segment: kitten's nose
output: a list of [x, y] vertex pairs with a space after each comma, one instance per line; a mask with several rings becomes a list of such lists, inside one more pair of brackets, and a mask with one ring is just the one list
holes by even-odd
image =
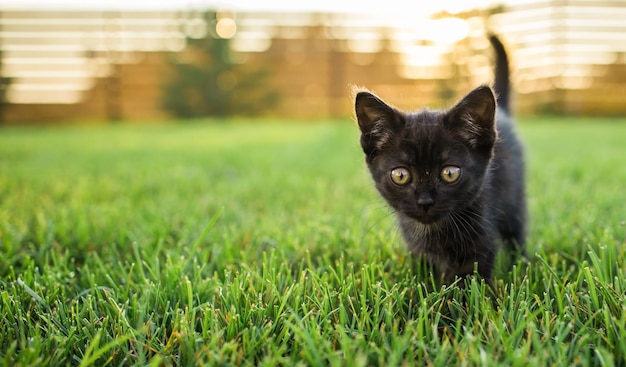
[[418, 197], [417, 204], [426, 212], [431, 208], [434, 203], [434, 200], [431, 194], [427, 192], [421, 192]]

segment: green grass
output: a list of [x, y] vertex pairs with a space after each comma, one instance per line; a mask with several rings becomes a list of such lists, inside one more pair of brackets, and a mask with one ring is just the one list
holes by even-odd
[[499, 263], [493, 290], [474, 278], [465, 290], [434, 285], [426, 266], [408, 255], [389, 212], [375, 192], [366, 171], [354, 123], [279, 124], [256, 121], [150, 126], [108, 126], [0, 129], [0, 365], [260, 365], [405, 366], [422, 365], [626, 365], [626, 121], [545, 118], [524, 120], [519, 126], [527, 147], [529, 200], [531, 220], [529, 240], [530, 265], [509, 268]]

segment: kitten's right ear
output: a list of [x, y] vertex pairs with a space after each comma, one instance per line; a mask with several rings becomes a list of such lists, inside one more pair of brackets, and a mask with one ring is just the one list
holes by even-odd
[[355, 98], [355, 110], [358, 123], [361, 133], [361, 145], [365, 154], [369, 157], [373, 153], [381, 149], [396, 133], [402, 124], [401, 114], [395, 109], [384, 102], [379, 98], [371, 93], [367, 92], [359, 92]]

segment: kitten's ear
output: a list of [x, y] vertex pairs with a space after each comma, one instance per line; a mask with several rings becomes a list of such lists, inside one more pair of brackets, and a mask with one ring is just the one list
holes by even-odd
[[468, 94], [453, 107], [445, 116], [444, 125], [447, 128], [464, 141], [474, 148], [485, 149], [491, 150], [496, 140], [497, 136], [495, 125], [496, 101], [495, 96], [491, 88], [486, 86], [482, 86], [475, 89]]
[[376, 96], [368, 92], [359, 92], [355, 98], [355, 111], [361, 133], [361, 145], [365, 153], [368, 157], [373, 153], [381, 149], [398, 131], [403, 125], [401, 113], [392, 107], [388, 105]]

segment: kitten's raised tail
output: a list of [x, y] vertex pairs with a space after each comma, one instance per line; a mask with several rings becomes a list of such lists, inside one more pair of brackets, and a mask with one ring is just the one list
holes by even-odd
[[495, 53], [495, 83], [494, 87], [497, 97], [498, 106], [508, 113], [510, 107], [509, 103], [510, 91], [509, 66], [508, 57], [505, 49], [498, 37], [494, 34], [489, 34], [489, 38]]

